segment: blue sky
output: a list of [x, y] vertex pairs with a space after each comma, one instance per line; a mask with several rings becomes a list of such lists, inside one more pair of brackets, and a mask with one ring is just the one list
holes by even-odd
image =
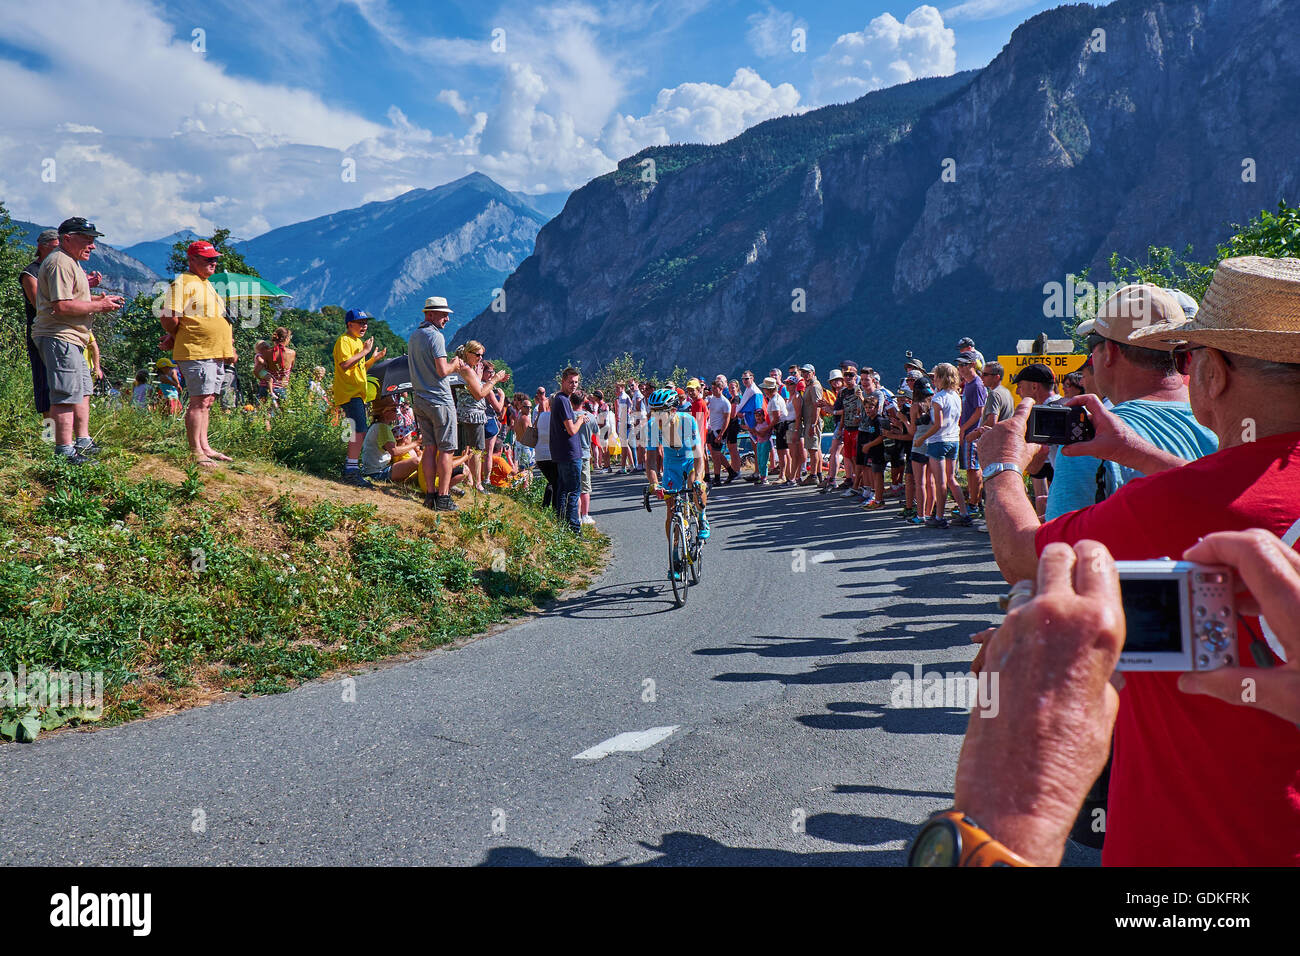
[[[0, 108], [0, 195], [14, 216], [49, 223], [74, 213], [94, 217], [115, 246], [161, 236], [181, 227], [226, 225], [247, 238], [270, 228], [481, 171], [510, 188], [532, 193], [574, 189], [645, 146], [671, 142], [719, 142], [764, 119], [844, 100], [908, 79], [983, 66], [997, 54], [1019, 22], [1056, 4], [1003, 0], [944, 3], [627, 0], [618, 3], [437, 0], [258, 0], [254, 3], [219, 0], [62, 0], [59, 18], [23, 18], [33, 29], [0, 42], [0, 86], [10, 93]], [[804, 51], [791, 50], [795, 30], [803, 31]], [[65, 50], [100, 51], [70, 61]]]

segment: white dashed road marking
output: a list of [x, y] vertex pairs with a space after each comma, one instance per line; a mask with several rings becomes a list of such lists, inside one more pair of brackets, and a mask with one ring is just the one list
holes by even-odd
[[574, 756], [574, 760], [598, 760], [616, 752], [636, 752], [644, 750], [664, 740], [679, 728], [679, 725], [652, 728], [644, 731], [625, 732], [608, 739]]

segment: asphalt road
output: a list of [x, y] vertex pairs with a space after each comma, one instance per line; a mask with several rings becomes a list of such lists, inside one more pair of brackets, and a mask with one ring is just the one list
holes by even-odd
[[[88, 733], [55, 734], [28, 746], [0, 746], [0, 860], [4, 864], [570, 864], [899, 865], [918, 822], [951, 803], [953, 776], [968, 712], [955, 707], [891, 708], [891, 676], [922, 664], [926, 672], [962, 673], [975, 652], [967, 637], [993, 620], [1003, 584], [990, 557], [988, 537], [973, 529], [926, 530], [807, 489], [757, 489], [740, 481], [715, 493], [704, 578], [678, 610], [666, 583], [662, 512], [644, 514], [637, 477], [597, 476], [592, 515], [615, 543], [612, 564], [592, 588], [536, 618], [463, 647], [355, 676], [355, 702], [346, 701], [341, 681], [318, 682], [278, 696], [224, 702], [174, 716]], [[639, 733], [632, 750], [599, 755], [602, 742]], [[1096, 854], [1072, 848], [1066, 862], [1094, 863]]]

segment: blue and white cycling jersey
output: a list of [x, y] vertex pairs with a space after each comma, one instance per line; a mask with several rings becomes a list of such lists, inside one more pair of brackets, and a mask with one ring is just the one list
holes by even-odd
[[661, 449], [663, 464], [661, 482], [665, 490], [671, 493], [680, 491], [687, 487], [695, 466], [695, 451], [702, 444], [697, 422], [689, 413], [680, 412], [652, 412], [650, 418], [648, 448]]

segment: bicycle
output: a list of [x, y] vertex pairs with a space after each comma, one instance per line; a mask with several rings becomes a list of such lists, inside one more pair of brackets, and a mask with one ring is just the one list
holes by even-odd
[[[703, 542], [700, 538], [699, 514], [696, 502], [697, 491], [693, 489], [689, 492], [678, 492], [673, 498], [668, 547], [669, 561], [669, 580], [672, 587], [676, 606], [682, 607], [687, 601], [688, 575], [690, 585], [698, 584], [702, 573], [703, 555]], [[646, 487], [643, 492], [643, 505], [647, 513], [651, 513], [650, 488]]]

